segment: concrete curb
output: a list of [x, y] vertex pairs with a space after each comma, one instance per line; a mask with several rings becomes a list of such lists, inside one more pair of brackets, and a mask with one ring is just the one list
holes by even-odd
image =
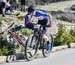
[[[62, 50], [68, 48], [68, 45], [64, 45], [60, 46], [57, 46], [52, 49], [53, 52], [56, 51]], [[71, 48], [75, 48], [75, 43], [71, 43], [73, 44], [70, 44]]]
[[6, 62], [6, 56], [0, 56], [0, 64]]
[[[65, 49], [69, 48], [68, 47], [67, 45], [62, 45], [64, 46], [59, 46], [53, 47], [52, 52], [59, 51]], [[6, 61], [6, 56], [0, 56], [0, 64], [3, 63], [7, 62]], [[75, 47], [75, 43], [72, 43], [71, 46], [71, 48], [74, 48]]]
[[57, 51], [68, 48], [67, 45], [62, 45], [64, 46], [57, 46], [52, 49], [52, 52]]

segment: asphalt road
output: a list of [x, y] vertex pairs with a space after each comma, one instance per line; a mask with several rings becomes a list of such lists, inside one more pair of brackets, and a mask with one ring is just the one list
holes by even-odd
[[75, 65], [75, 48], [70, 48], [72, 49], [67, 49], [55, 52], [50, 53], [50, 54], [47, 58], [43, 58], [42, 55], [39, 55], [39, 57], [33, 60], [28, 62], [29, 61], [24, 60], [20, 60], [13, 62], [1, 64], [2, 65]]

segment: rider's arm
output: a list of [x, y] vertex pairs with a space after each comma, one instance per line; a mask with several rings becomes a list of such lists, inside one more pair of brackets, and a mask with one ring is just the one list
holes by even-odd
[[52, 17], [51, 15], [48, 15], [48, 20], [47, 27], [51, 27]]
[[26, 15], [25, 18], [25, 25], [33, 23], [31, 21], [31, 19], [29, 15]]
[[36, 16], [40, 17], [38, 18], [42, 20], [43, 18], [43, 17], [47, 19], [47, 22], [46, 27], [51, 27], [52, 17], [52, 16], [45, 12], [41, 11], [37, 11]]

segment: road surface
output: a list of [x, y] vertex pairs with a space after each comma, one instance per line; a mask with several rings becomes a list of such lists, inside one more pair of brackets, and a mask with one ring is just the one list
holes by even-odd
[[53, 11], [64, 10], [66, 8], [71, 7], [74, 3], [75, 5], [75, 0], [70, 0], [68, 1], [63, 1], [59, 2], [51, 3], [47, 5], [42, 6], [38, 6], [37, 9], [39, 9], [47, 11]]
[[21, 60], [17, 61], [8, 63], [0, 64], [3, 65], [75, 65], [75, 48], [69, 48], [71, 49], [66, 49], [59, 51], [50, 53], [50, 55], [46, 58], [40, 57], [43, 55], [41, 55], [37, 58], [33, 60], [28, 62], [29, 61]]

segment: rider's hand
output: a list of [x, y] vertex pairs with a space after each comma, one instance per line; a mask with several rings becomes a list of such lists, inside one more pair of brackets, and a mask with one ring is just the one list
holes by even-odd
[[47, 24], [49, 25], [46, 25], [46, 27], [51, 27], [51, 24]]

